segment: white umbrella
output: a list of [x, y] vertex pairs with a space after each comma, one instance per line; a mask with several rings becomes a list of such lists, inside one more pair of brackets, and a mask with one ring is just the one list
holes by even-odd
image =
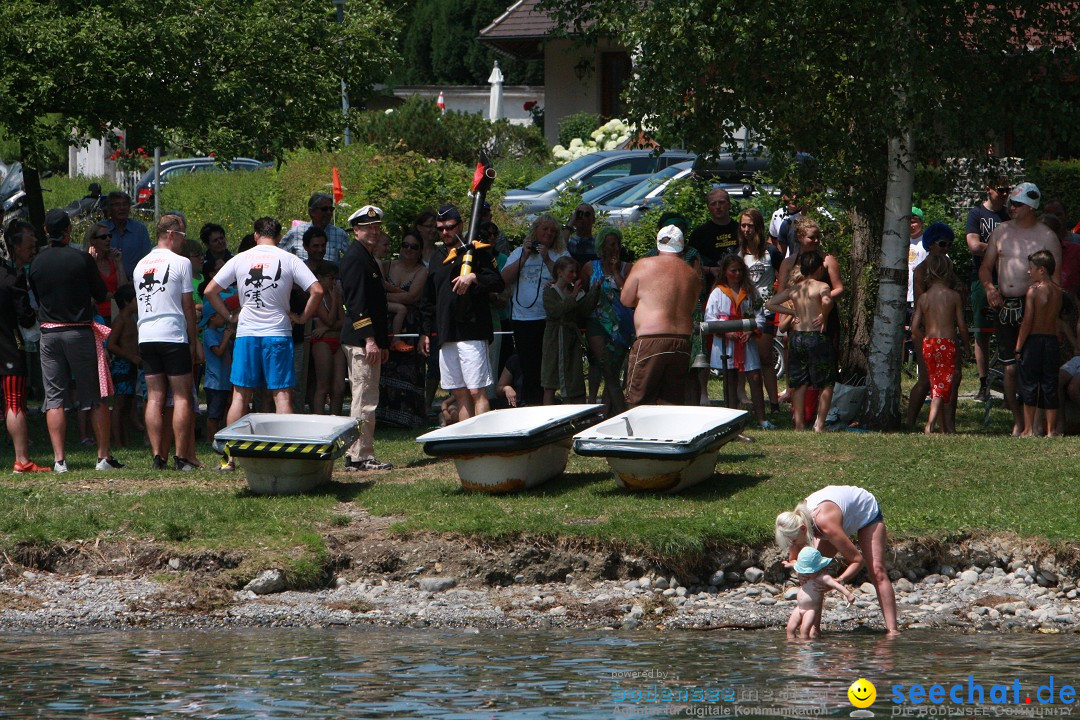
[[503, 84], [504, 78], [496, 59], [492, 72], [487, 80], [491, 85], [489, 108], [489, 119], [493, 122], [498, 120], [503, 117], [502, 105], [503, 101]]

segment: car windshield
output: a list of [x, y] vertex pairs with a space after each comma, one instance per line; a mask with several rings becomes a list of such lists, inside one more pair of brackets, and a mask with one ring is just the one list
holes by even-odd
[[613, 199], [607, 204], [619, 207], [628, 207], [641, 203], [648, 194], [662, 184], [666, 183], [686, 169], [675, 165], [667, 168], [649, 177]]
[[23, 176], [21, 163], [14, 163], [9, 169], [8, 173], [0, 185], [0, 199], [5, 199], [12, 194], [22, 188], [23, 180]]
[[616, 178], [585, 192], [582, 196], [582, 201], [591, 204], [599, 204], [603, 203], [608, 199], [616, 196], [645, 179], [649, 175], [633, 175], [621, 178]]
[[595, 163], [598, 159], [595, 155], [589, 154], [576, 159], [551, 172], [527, 186], [526, 190], [534, 192], [544, 192], [556, 187], [564, 180]]

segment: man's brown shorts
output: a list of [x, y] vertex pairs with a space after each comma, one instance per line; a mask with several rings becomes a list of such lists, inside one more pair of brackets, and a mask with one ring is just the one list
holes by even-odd
[[672, 334], [638, 336], [629, 352], [625, 391], [626, 402], [631, 405], [652, 404], [685, 404], [685, 385], [689, 373], [691, 344], [688, 336]]

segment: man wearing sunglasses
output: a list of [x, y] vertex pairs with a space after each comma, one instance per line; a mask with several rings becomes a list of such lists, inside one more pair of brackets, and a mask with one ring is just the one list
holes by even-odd
[[[990, 236], [979, 272], [979, 279], [985, 291], [988, 305], [996, 311], [995, 326], [999, 357], [1004, 367], [1004, 397], [1014, 417], [1013, 435], [1018, 437], [1024, 428], [1023, 408], [1017, 398], [1017, 369], [1015, 347], [1024, 312], [1024, 299], [1031, 281], [1028, 272], [1028, 257], [1037, 251], [1047, 250], [1055, 259], [1054, 283], [1060, 285], [1061, 259], [1062, 253], [1059, 239], [1046, 225], [1039, 222], [1036, 214], [1041, 198], [1040, 190], [1032, 183], [1025, 182], [1016, 186], [1008, 196], [1009, 221], [998, 225]], [[997, 285], [993, 279], [994, 270], [997, 274]]]
[[308, 261], [308, 254], [303, 245], [302, 239], [305, 232], [313, 226], [323, 230], [326, 234], [327, 242], [324, 260], [338, 265], [352, 242], [344, 230], [332, 223], [335, 205], [331, 195], [317, 191], [309, 197], [308, 208], [310, 222], [299, 222], [287, 232], [281, 241], [280, 247], [305, 261]]
[[[503, 291], [505, 285], [492, 250], [486, 243], [470, 250], [464, 246], [461, 235], [463, 224], [459, 211], [453, 205], [444, 205], [437, 211], [436, 224], [444, 246], [436, 248], [429, 261], [429, 273], [421, 303], [423, 326], [419, 347], [421, 354], [428, 356], [431, 347], [430, 336], [437, 333], [439, 341], [439, 361], [442, 387], [452, 394], [459, 405], [459, 421], [488, 411], [490, 407], [485, 389], [494, 382], [487, 346], [493, 341], [493, 326], [490, 308], [490, 294]], [[466, 255], [471, 255], [471, 268], [463, 268]]]
[[998, 225], [1009, 220], [1009, 215], [1005, 206], [1011, 188], [1000, 178], [997, 182], [986, 187], [987, 199], [977, 205], [969, 212], [965, 228], [967, 245], [972, 259], [972, 276], [970, 301], [973, 315], [972, 330], [975, 340], [975, 359], [980, 382], [980, 386], [976, 399], [986, 401], [988, 392], [989, 341], [994, 328], [992, 314], [986, 300], [986, 294], [979, 277], [980, 269], [990, 236]]

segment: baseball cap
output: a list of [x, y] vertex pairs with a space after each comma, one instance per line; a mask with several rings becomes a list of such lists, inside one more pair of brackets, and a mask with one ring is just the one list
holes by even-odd
[[437, 219], [442, 221], [451, 220], [455, 220], [459, 222], [462, 220], [461, 216], [457, 208], [453, 205], [448, 204], [439, 207], [437, 213]]
[[383, 218], [383, 211], [378, 207], [371, 205], [365, 205], [349, 216], [348, 220], [349, 226], [366, 225], [381, 223]]
[[911, 211], [911, 215], [917, 217], [921, 220], [925, 219], [924, 218], [924, 211], [916, 206], [912, 206]]
[[684, 249], [684, 234], [676, 225], [669, 225], [660, 229], [657, 235], [657, 248], [658, 252], [676, 254], [681, 253]]
[[1034, 209], [1038, 209], [1041, 199], [1041, 194], [1038, 188], [1035, 184], [1028, 182], [1024, 182], [1016, 186], [1009, 195], [1009, 202], [1019, 203], [1027, 205]]
[[60, 239], [71, 226], [70, 218], [64, 210], [60, 209], [53, 209], [46, 212], [44, 225], [47, 236], [52, 239]]

